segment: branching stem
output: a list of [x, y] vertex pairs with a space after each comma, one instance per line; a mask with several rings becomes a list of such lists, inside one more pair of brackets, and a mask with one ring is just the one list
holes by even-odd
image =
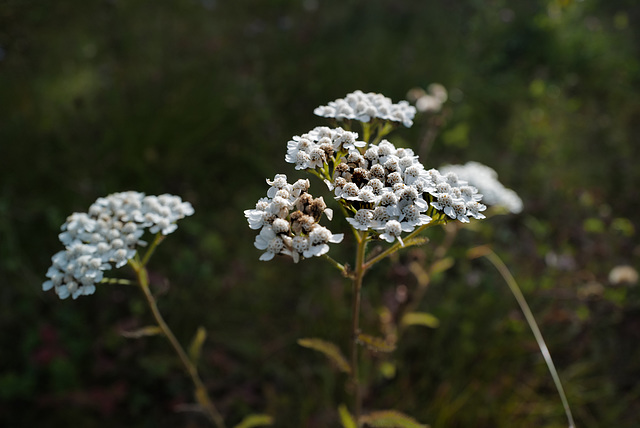
[[404, 240], [405, 244], [404, 246], [399, 242], [397, 242], [393, 245], [384, 251], [373, 257], [365, 263], [365, 270], [367, 270], [375, 264], [380, 261], [399, 250], [416, 244], [420, 241], [414, 240], [423, 230], [436, 225], [444, 224], [446, 220], [436, 219], [438, 220], [433, 220], [429, 223], [419, 227], [407, 236]]
[[158, 245], [163, 241], [165, 237], [166, 236], [159, 232], [155, 235], [154, 239], [149, 248], [146, 252], [141, 262], [141, 266], [144, 267], [146, 266], [151, 256], [154, 252]]
[[[190, 377], [194, 385], [196, 399], [202, 407], [210, 420], [218, 428], [224, 428], [226, 427], [222, 417], [210, 399], [205, 387], [199, 375], [196, 367], [190, 359], [182, 346], [166, 323], [159, 310], [155, 299], [150, 291], [149, 284], [148, 273], [143, 263], [136, 259], [133, 259], [129, 262], [135, 272], [139, 284], [159, 328], [170, 343], [174, 349], [182, 363], [186, 372]], [[154, 248], [153, 243], [147, 254]], [[147, 261], [146, 254], [143, 261]]]

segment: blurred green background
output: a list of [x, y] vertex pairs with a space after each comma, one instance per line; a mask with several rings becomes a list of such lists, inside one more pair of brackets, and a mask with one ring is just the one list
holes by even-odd
[[[395, 408], [437, 427], [567, 427], [561, 403], [533, 338], [504, 282], [488, 262], [464, 258], [469, 246], [489, 243], [504, 259], [523, 288], [558, 366], [578, 427], [638, 427], [640, 416], [640, 288], [630, 283], [612, 284], [607, 275], [617, 265], [638, 267], [640, 156], [640, 7], [635, 0], [430, 1], [237, 0], [113, 0], [40, 2], [25, 0], [1, 0], [0, 17], [0, 426], [162, 427], [207, 427], [203, 417], [188, 410], [192, 389], [168, 345], [161, 338], [125, 339], [120, 333], [152, 322], [138, 288], [104, 285], [93, 296], [64, 301], [40, 289], [52, 255], [61, 248], [56, 235], [68, 214], [85, 210], [97, 197], [123, 190], [178, 194], [197, 210], [161, 246], [151, 262], [153, 286], [168, 322], [186, 345], [200, 324], [209, 329], [201, 369], [210, 393], [231, 425], [253, 411], [270, 413], [281, 427], [337, 427], [336, 406], [345, 401], [344, 380], [320, 355], [296, 345], [297, 338], [316, 336], [347, 346], [349, 283], [320, 260], [261, 262], [242, 212], [266, 193], [265, 178], [281, 173], [298, 177], [284, 159], [287, 140], [327, 121], [313, 115], [313, 108], [358, 89], [383, 93], [398, 102], [412, 88], [440, 82], [450, 90], [440, 133], [424, 163], [427, 168], [475, 160], [495, 168], [506, 186], [515, 189], [525, 202], [522, 214], [487, 219], [476, 232], [463, 232], [452, 250], [459, 263], [433, 280], [422, 307], [439, 317], [440, 327], [410, 329], [392, 358], [397, 364], [396, 376], [384, 380], [371, 369], [372, 385], [365, 397], [365, 409]], [[377, 311], [400, 286], [416, 287], [406, 263], [430, 255], [430, 245], [380, 264], [365, 279], [363, 327], [376, 334]], [[415, 148], [429, 119], [418, 115], [415, 126], [390, 135], [397, 145]], [[351, 260], [352, 241], [331, 250], [338, 260]], [[312, 180], [314, 195], [323, 195], [324, 185]], [[346, 225], [334, 220], [333, 231]]]

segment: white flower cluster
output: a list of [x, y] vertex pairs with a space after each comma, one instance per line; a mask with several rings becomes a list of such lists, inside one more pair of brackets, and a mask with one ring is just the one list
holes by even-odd
[[50, 279], [43, 283], [43, 290], [48, 292], [52, 287], [60, 298], [64, 299], [70, 296], [74, 299], [81, 295], [87, 295], [95, 293], [95, 284], [103, 280], [103, 271], [110, 269], [112, 264], [117, 268], [126, 264], [136, 253], [136, 246], [146, 244], [141, 238], [146, 228], [152, 233], [170, 234], [177, 228], [176, 221], [195, 213], [190, 203], [182, 201], [180, 197], [167, 194], [156, 196], [146, 196], [142, 193], [130, 191], [112, 194], [98, 199], [91, 205], [87, 213], [73, 213], [62, 226], [59, 239], [66, 248], [52, 256], [52, 264], [46, 275]]
[[307, 192], [310, 184], [308, 179], [301, 179], [292, 184], [288, 184], [286, 174], [277, 174], [273, 180], [266, 180], [270, 187], [265, 198], [261, 198], [257, 203], [255, 209], [244, 210], [244, 213], [252, 230], [261, 229], [254, 243], [257, 249], [266, 250], [259, 258], [264, 261], [272, 260], [275, 255], [288, 255], [297, 263], [300, 259], [323, 255], [329, 251], [329, 243], [338, 243], [342, 241], [344, 234], [334, 234], [328, 229], [318, 224], [323, 212], [330, 221], [333, 214], [331, 209], [327, 208], [322, 197], [314, 198]]
[[477, 219], [484, 219], [485, 217], [481, 212], [486, 210], [486, 206], [479, 202], [484, 196], [478, 193], [478, 189], [474, 186], [470, 186], [468, 182], [460, 179], [455, 172], [447, 172], [443, 175], [437, 169], [432, 169], [427, 172], [427, 179], [426, 190], [434, 200], [431, 202], [431, 206], [438, 210], [443, 212], [452, 219], [460, 221], [464, 223], [469, 223], [469, 217]]
[[356, 212], [353, 217], [346, 219], [356, 229], [365, 231], [370, 229], [381, 233], [381, 237], [391, 243], [396, 237], [402, 242], [400, 236], [402, 232], [410, 232], [416, 227], [430, 222], [432, 218], [424, 214], [430, 206], [422, 197], [426, 180], [421, 179], [425, 169], [410, 149], [398, 149], [386, 139], [376, 145], [370, 145], [363, 154], [353, 148], [335, 170], [333, 181], [330, 185], [334, 192], [336, 199], [341, 200]]
[[[482, 196], [476, 188], [459, 179], [455, 173], [442, 174], [434, 169], [426, 170], [411, 149], [397, 148], [387, 140], [379, 141], [391, 128], [384, 121], [401, 122], [410, 127], [417, 110], [405, 101], [393, 104], [390, 99], [379, 94], [356, 91], [347, 96], [314, 109], [316, 115], [338, 119], [352, 119], [366, 123], [378, 118], [376, 144], [358, 140], [358, 134], [339, 128], [318, 127], [300, 136], [294, 136], [287, 144], [286, 162], [294, 164], [296, 170], [308, 170], [323, 179], [348, 214], [347, 220], [355, 230], [370, 231], [376, 236], [391, 243], [397, 239], [400, 245], [404, 245], [401, 235], [431, 223], [434, 216], [439, 223], [453, 219], [468, 223], [471, 218], [482, 219], [486, 206], [480, 203]], [[328, 243], [339, 243], [344, 238], [342, 234], [335, 235], [317, 223], [324, 211], [331, 220], [331, 213], [322, 198], [315, 199], [307, 193], [309, 180], [301, 180], [289, 185], [286, 175], [279, 174], [267, 182], [271, 187], [266, 197], [259, 200], [255, 209], [243, 211], [251, 229], [261, 229], [254, 246], [265, 251], [259, 259], [270, 260], [279, 254], [291, 256], [296, 263], [300, 259], [325, 254], [329, 248]], [[446, 98], [446, 90], [440, 85], [431, 88], [443, 103]]]
[[478, 188], [483, 195], [483, 202], [491, 206], [502, 206], [509, 210], [509, 212], [516, 214], [521, 212], [523, 208], [523, 202], [516, 192], [505, 187], [498, 179], [498, 175], [495, 170], [483, 164], [472, 161], [462, 165], [445, 165], [439, 169], [444, 172], [452, 172], [458, 175], [462, 179], [467, 180], [469, 183]]
[[287, 153], [285, 157], [286, 162], [295, 164], [295, 169], [298, 170], [321, 168], [330, 160], [335, 160], [336, 153], [341, 152], [357, 147], [363, 147], [367, 144], [362, 141], [357, 141], [358, 134], [354, 132], [346, 131], [341, 128], [331, 129], [327, 127], [317, 127], [312, 130], [300, 136], [295, 136], [287, 143]]
[[391, 243], [397, 238], [402, 245], [401, 233], [413, 231], [417, 227], [427, 224], [433, 219], [426, 212], [442, 211], [449, 217], [465, 222], [469, 222], [469, 217], [485, 218], [480, 212], [486, 208], [478, 202], [481, 198], [476, 189], [458, 180], [454, 173], [443, 177], [435, 168], [427, 172], [411, 149], [397, 148], [386, 139], [376, 145], [370, 145], [362, 155], [357, 149], [352, 149], [336, 168], [333, 180], [328, 186], [334, 191], [336, 199], [343, 201], [355, 214], [346, 220], [356, 229], [365, 231], [370, 230], [380, 233], [380, 237]]
[[423, 112], [438, 112], [442, 109], [442, 105], [448, 100], [448, 93], [445, 87], [438, 83], [433, 83], [428, 86], [427, 90], [428, 92], [421, 88], [414, 88], [409, 91], [407, 95], [409, 99], [415, 101], [415, 104], [418, 111]]
[[377, 118], [394, 122], [399, 122], [407, 127], [411, 127], [413, 123], [413, 119], [417, 110], [406, 101], [401, 101], [395, 105], [389, 98], [377, 93], [365, 93], [358, 90], [349, 94], [344, 98], [340, 98], [331, 102], [327, 105], [318, 107], [314, 110], [315, 114], [322, 117], [333, 118], [338, 120], [349, 119], [354, 119], [365, 123]]

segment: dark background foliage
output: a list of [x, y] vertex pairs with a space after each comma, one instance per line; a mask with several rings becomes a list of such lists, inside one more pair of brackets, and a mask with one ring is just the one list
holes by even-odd
[[[40, 290], [51, 255], [59, 250], [58, 229], [72, 211], [85, 211], [97, 197], [123, 190], [178, 194], [197, 209], [159, 249], [151, 263], [153, 287], [168, 321], [184, 344], [201, 324], [209, 331], [200, 366], [210, 392], [231, 425], [253, 411], [270, 413], [282, 427], [337, 427], [336, 406], [345, 401], [344, 378], [320, 356], [295, 344], [299, 337], [322, 337], [346, 346], [349, 320], [347, 282], [319, 260], [261, 262], [242, 212], [266, 192], [265, 178], [282, 172], [297, 177], [283, 159], [287, 140], [325, 122], [312, 114], [313, 108], [358, 89], [383, 93], [397, 102], [410, 88], [440, 82], [449, 89], [448, 117], [424, 163], [427, 167], [477, 160], [498, 170], [501, 181], [518, 192], [525, 203], [522, 214], [491, 218], [477, 232], [462, 232], [452, 251], [459, 262], [434, 280], [421, 307], [440, 318], [438, 329], [411, 328], [393, 357], [397, 375], [385, 380], [369, 363], [372, 385], [365, 399], [365, 409], [397, 408], [435, 427], [566, 427], [559, 398], [531, 334], [501, 278], [486, 261], [465, 259], [467, 247], [488, 243], [502, 256], [523, 288], [555, 358], [579, 427], [635, 427], [640, 419], [640, 292], [638, 287], [610, 285], [608, 271], [624, 263], [638, 268], [640, 91], [640, 6], [633, 0], [441, 1], [197, 0], [112, 0], [41, 2], [25, 0], [1, 0], [0, 5], [0, 389], [0, 425], [10, 427], [207, 426], [202, 417], [188, 410], [192, 389], [162, 338], [126, 339], [120, 333], [152, 322], [138, 289], [105, 284], [93, 296], [64, 301]], [[416, 286], [406, 267], [410, 258], [430, 257], [430, 245], [377, 266], [366, 278], [363, 325], [375, 333], [378, 309], [400, 286]], [[415, 126], [391, 135], [397, 145], [416, 148], [427, 118], [418, 117]], [[331, 253], [347, 261], [352, 248], [349, 241]]]

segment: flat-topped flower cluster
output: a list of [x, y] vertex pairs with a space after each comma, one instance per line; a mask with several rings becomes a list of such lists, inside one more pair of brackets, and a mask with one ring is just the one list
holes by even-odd
[[500, 206], [505, 208], [510, 212], [516, 214], [521, 212], [523, 208], [523, 204], [522, 200], [514, 190], [505, 187], [498, 179], [498, 175], [496, 171], [490, 167], [475, 161], [470, 161], [463, 165], [447, 165], [440, 168], [441, 172], [454, 173], [462, 179], [469, 181], [472, 185], [476, 186], [483, 195], [483, 202], [490, 206]]
[[156, 196], [146, 196], [142, 193], [130, 191], [113, 194], [97, 199], [90, 207], [87, 213], [73, 213], [62, 226], [59, 238], [65, 249], [52, 256], [52, 264], [46, 275], [50, 279], [43, 283], [43, 290], [47, 291], [53, 288], [60, 298], [64, 299], [70, 296], [74, 299], [81, 295], [88, 295], [95, 292], [95, 284], [103, 279], [105, 270], [111, 269], [112, 265], [118, 268], [124, 265], [135, 256], [137, 246], [147, 244], [141, 239], [145, 231], [166, 235], [176, 230], [176, 221], [195, 213], [190, 203], [182, 201], [180, 197], [167, 194]]
[[396, 237], [402, 245], [401, 232], [411, 232], [417, 227], [428, 224], [440, 211], [453, 220], [469, 223], [469, 217], [480, 219], [485, 217], [480, 213], [487, 208], [480, 203], [482, 195], [478, 194], [476, 188], [461, 180], [453, 173], [442, 175], [435, 169], [426, 170], [411, 149], [397, 148], [386, 139], [378, 144], [370, 144], [363, 153], [355, 149], [351, 149], [341, 163], [336, 166], [333, 178], [329, 185], [334, 191], [336, 198], [355, 214], [346, 220], [357, 230], [381, 233], [380, 237], [391, 243]]
[[295, 164], [295, 170], [313, 170], [317, 168], [321, 169], [330, 164], [332, 165], [338, 160], [337, 156], [343, 154], [350, 149], [365, 147], [367, 143], [363, 141], [357, 141], [358, 133], [347, 131], [341, 128], [332, 129], [328, 127], [317, 127], [312, 130], [300, 136], [294, 136], [287, 144], [287, 153], [285, 157], [286, 162]]
[[330, 102], [325, 106], [320, 106], [315, 109], [314, 113], [319, 116], [339, 120], [350, 119], [362, 122], [367, 123], [376, 118], [392, 122], [398, 122], [407, 127], [411, 127], [416, 113], [416, 108], [412, 106], [404, 100], [394, 104], [390, 98], [378, 93], [365, 93], [359, 90], [348, 94], [343, 98]]
[[342, 241], [344, 234], [334, 234], [328, 229], [318, 223], [324, 213], [330, 221], [333, 215], [332, 210], [327, 207], [322, 197], [314, 198], [307, 192], [310, 184], [308, 179], [301, 179], [292, 184], [288, 184], [286, 174], [277, 174], [273, 180], [266, 180], [270, 187], [265, 198], [261, 198], [257, 203], [255, 209], [245, 210], [244, 214], [248, 221], [251, 229], [260, 229], [260, 234], [256, 237], [255, 246], [261, 250], [266, 250], [259, 259], [265, 261], [270, 260], [276, 255], [288, 255], [296, 262], [303, 258], [323, 255], [329, 251], [329, 243], [338, 243]]
[[[481, 202], [482, 196], [475, 187], [462, 180], [453, 172], [442, 175], [437, 169], [426, 169], [411, 149], [398, 148], [382, 137], [393, 128], [390, 123], [401, 122], [410, 127], [416, 110], [405, 102], [393, 104], [390, 99], [379, 94], [356, 91], [347, 96], [315, 109], [317, 115], [339, 119], [354, 119], [366, 124], [373, 119], [378, 120], [375, 133], [363, 125], [365, 135], [372, 141], [359, 141], [358, 133], [340, 128], [317, 127], [306, 133], [292, 138], [287, 144], [286, 162], [294, 164], [296, 170], [305, 170], [323, 179], [347, 215], [347, 220], [354, 230], [364, 232], [391, 243], [397, 240], [403, 246], [402, 235], [429, 224], [436, 218], [441, 223], [452, 221], [469, 222], [470, 218], [481, 219], [486, 217], [481, 213], [487, 208]], [[286, 183], [286, 175], [278, 174], [273, 181], [267, 180], [271, 187], [267, 198], [261, 199], [253, 210], [246, 210], [245, 214], [252, 229], [262, 229], [255, 242], [256, 248], [267, 251], [259, 258], [268, 261], [278, 254], [289, 255], [297, 262], [300, 258], [321, 255], [328, 251], [328, 243], [339, 243], [343, 234], [335, 235], [316, 223], [320, 217], [316, 215], [306, 229], [299, 226], [298, 217], [306, 208], [300, 198], [314, 199], [308, 194], [309, 180], [300, 180], [293, 185]], [[312, 228], [323, 228], [325, 239], [312, 238]], [[321, 197], [322, 212], [327, 208]]]

